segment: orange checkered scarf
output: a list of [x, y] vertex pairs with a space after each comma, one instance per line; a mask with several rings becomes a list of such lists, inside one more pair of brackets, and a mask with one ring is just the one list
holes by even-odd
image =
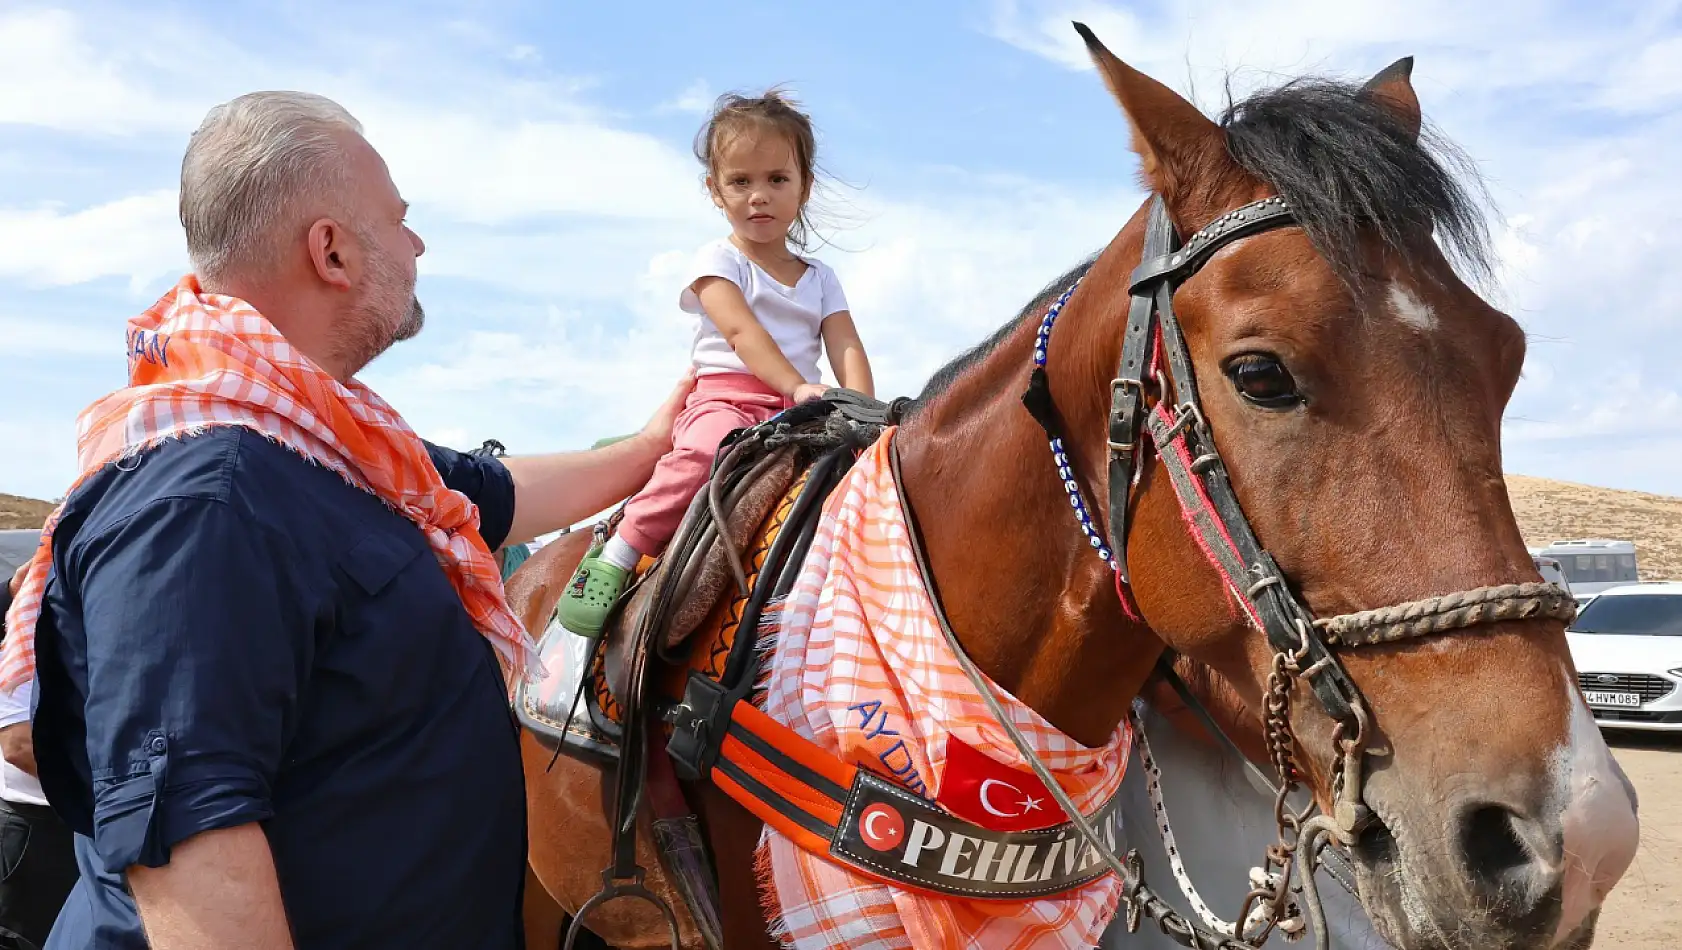
[[[763, 675], [765, 713], [843, 759], [876, 770], [930, 799], [937, 796], [945, 773], [947, 737], [955, 737], [999, 763], [1027, 770], [1009, 737], [995, 722], [946, 644], [914, 559], [886, 451], [896, 430], [887, 429], [827, 501], [802, 572], [774, 623], [776, 638]], [[1113, 914], [1121, 886], [1112, 874], [1062, 895], [1021, 902], [940, 897], [873, 881], [799, 847], [768, 827], [759, 847], [762, 884], [778, 937], [798, 950], [883, 950], [965, 948], [993, 950], [1071, 950], [1094, 947]], [[1132, 736], [1124, 722], [1101, 748], [1083, 747], [995, 684], [990, 684], [1015, 723], [1081, 811], [1088, 814], [1112, 797], [1121, 783]]]
[[[231, 296], [204, 293], [196, 277], [190, 274], [128, 325], [129, 385], [94, 402], [78, 416], [78, 478], [70, 493], [109, 462], [135, 455], [166, 440], [190, 436], [216, 425], [249, 427], [338, 473], [349, 483], [373, 494], [420, 528], [476, 626], [516, 670], [524, 669], [530, 649], [528, 634], [506, 603], [498, 566], [479, 533], [479, 511], [464, 495], [446, 487], [418, 437], [386, 402], [360, 382], [340, 383], [295, 349], [252, 305]], [[10, 690], [34, 676], [34, 636], [52, 557], [52, 534], [62, 508], [51, 515], [6, 620], [8, 632], [0, 658], [0, 689]]]

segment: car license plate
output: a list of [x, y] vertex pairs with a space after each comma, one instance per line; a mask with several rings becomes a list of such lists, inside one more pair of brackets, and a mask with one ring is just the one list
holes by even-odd
[[1638, 708], [1642, 705], [1641, 697], [1636, 693], [1597, 691], [1585, 691], [1585, 698], [1588, 705], [1594, 707]]

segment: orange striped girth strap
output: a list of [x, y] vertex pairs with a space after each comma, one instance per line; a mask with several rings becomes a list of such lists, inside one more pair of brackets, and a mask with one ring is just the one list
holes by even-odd
[[[727, 707], [717, 703], [707, 727], [695, 731], [693, 719], [679, 724], [673, 739], [696, 732], [722, 735], [701, 769], [683, 777], [708, 779], [755, 816], [809, 852], [843, 864], [868, 878], [912, 889], [967, 898], [1009, 901], [1039, 898], [1079, 888], [1112, 872], [1071, 822], [1033, 831], [993, 831], [951, 814], [895, 782], [843, 760], [769, 717], [746, 700], [737, 699]], [[1088, 818], [1113, 854], [1122, 834], [1119, 790]], [[728, 699], [715, 685], [695, 676], [681, 710], [705, 709], [703, 694]], [[680, 739], [672, 749], [680, 774], [687, 771]]]

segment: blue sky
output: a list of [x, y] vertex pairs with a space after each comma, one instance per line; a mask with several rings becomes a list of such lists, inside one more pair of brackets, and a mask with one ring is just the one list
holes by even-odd
[[1117, 54], [1216, 111], [1229, 73], [1237, 93], [1308, 71], [1360, 78], [1409, 53], [1427, 116], [1478, 160], [1496, 203], [1500, 271], [1491, 296], [1533, 334], [1525, 378], [1506, 419], [1506, 469], [1517, 473], [1682, 495], [1682, 293], [1673, 274], [1682, 250], [1682, 17], [1679, 2], [1568, 4], [1531, 0], [1246, 0], [1242, 2], [639, 3], [527, 2], [48, 4], [0, 0], [0, 365], [0, 491], [56, 498], [74, 475], [73, 421], [78, 409], [123, 381], [123, 325], [187, 267], [175, 209], [175, 185], [185, 139], [211, 105], [255, 88], [300, 88], [332, 96], [361, 118], [414, 209], [411, 221], [429, 244], [419, 289], [430, 316], [423, 336], [386, 354], [364, 374], [425, 436], [466, 448], [493, 436], [520, 453], [575, 446], [638, 426], [685, 364], [689, 328], [674, 304], [683, 264], [698, 244], [723, 233], [689, 148], [706, 106], [718, 92], [788, 83], [820, 126], [820, 159], [843, 181], [829, 207], [842, 224], [823, 256], [841, 274], [885, 396], [915, 392], [931, 370], [993, 329], [1050, 278], [1109, 239], [1140, 201], [1125, 123], [1089, 66], [1068, 21], [1086, 20]]

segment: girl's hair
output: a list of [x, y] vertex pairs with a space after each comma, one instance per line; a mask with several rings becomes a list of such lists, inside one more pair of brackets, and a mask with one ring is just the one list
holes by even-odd
[[709, 118], [696, 137], [694, 145], [695, 154], [709, 175], [716, 174], [716, 159], [722, 147], [743, 136], [770, 133], [782, 136], [789, 144], [802, 177], [804, 191], [799, 212], [789, 231], [789, 241], [805, 250], [813, 236], [813, 226], [808, 211], [808, 202], [817, 183], [816, 141], [810, 117], [798, 110], [798, 103], [776, 87], [759, 96], [750, 97], [728, 92], [718, 99]]

